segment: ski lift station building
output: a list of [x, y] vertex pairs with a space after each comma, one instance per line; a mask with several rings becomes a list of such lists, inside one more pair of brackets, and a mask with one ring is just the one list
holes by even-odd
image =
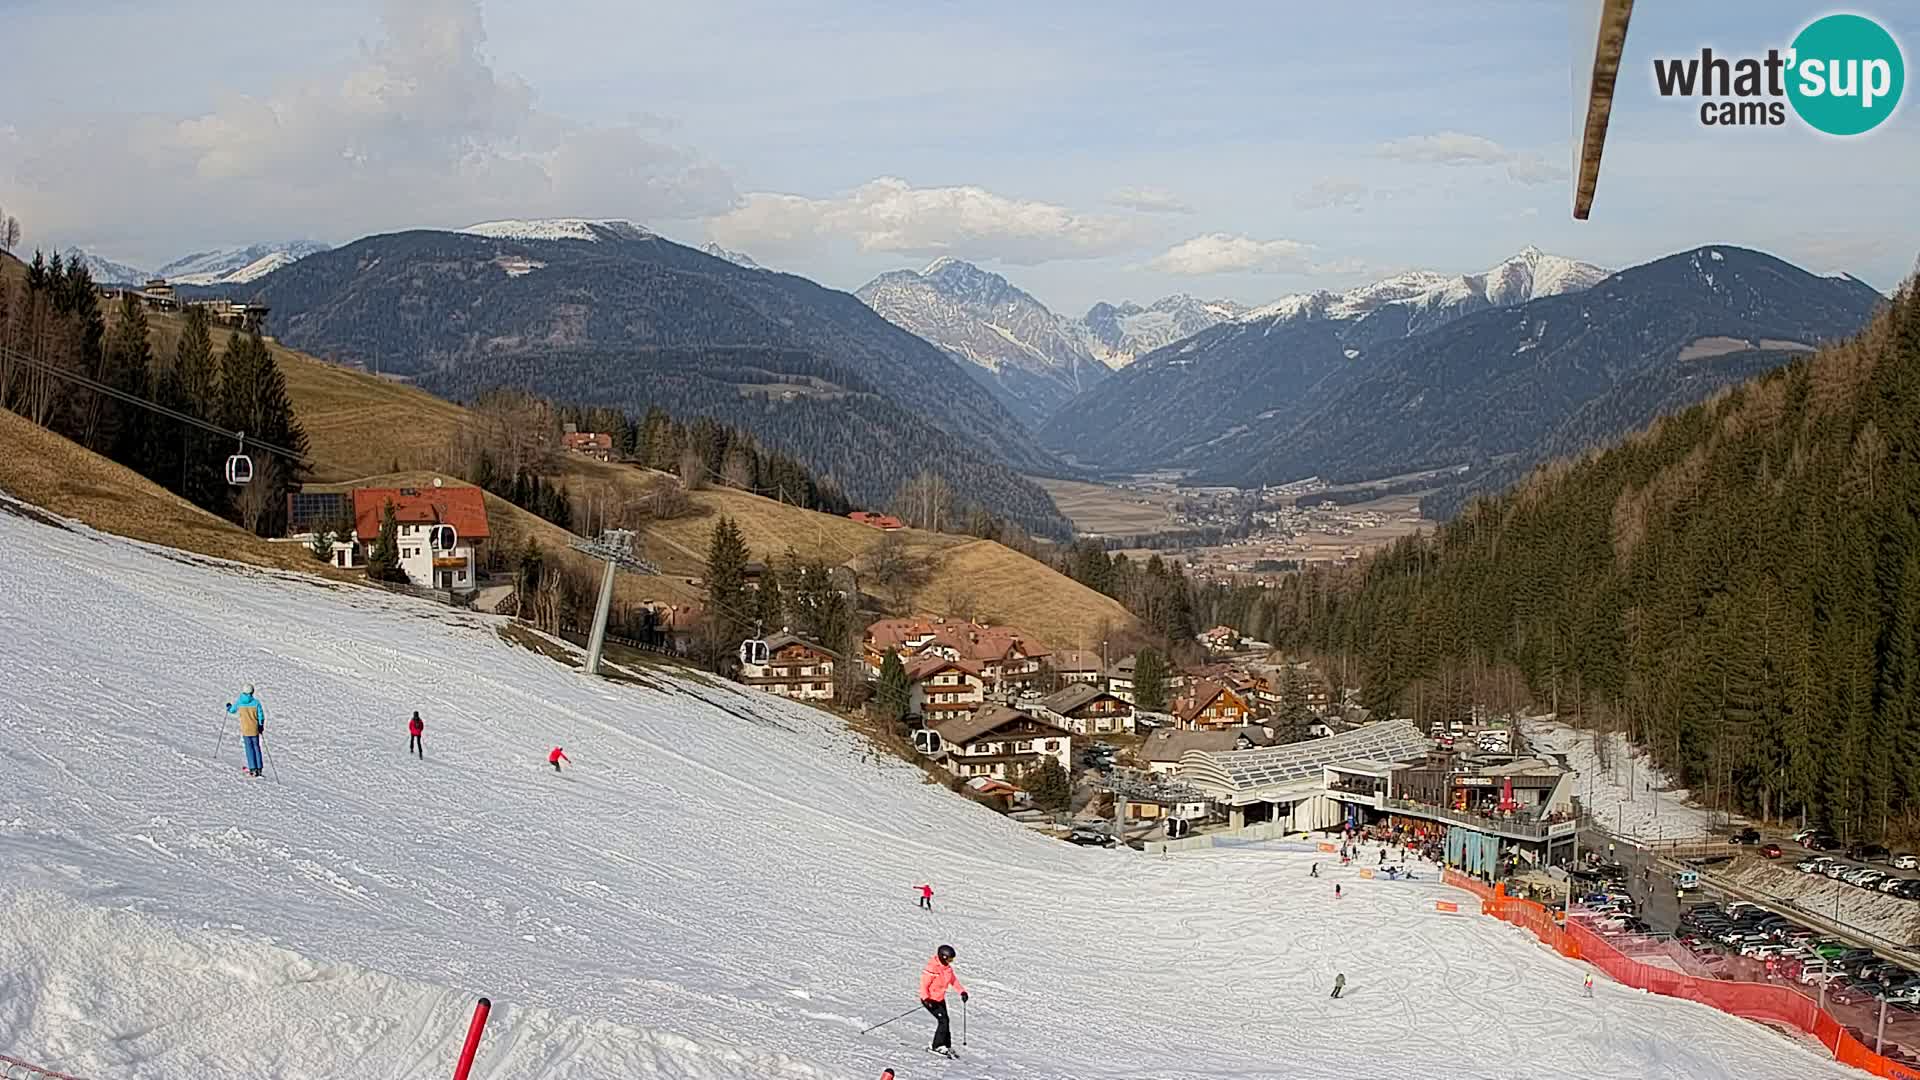
[[[1368, 724], [1342, 734], [1267, 748], [1215, 751], [1194, 749], [1183, 754], [1173, 778], [1202, 793], [1226, 816], [1228, 831], [1255, 835], [1297, 832], [1382, 823], [1426, 825], [1442, 833], [1474, 834], [1487, 849], [1514, 850], [1541, 864], [1569, 857], [1576, 825], [1571, 814], [1572, 773], [1545, 762], [1533, 761], [1477, 766], [1450, 752], [1441, 751], [1408, 720], [1390, 720]], [[1483, 790], [1505, 792], [1510, 805], [1498, 812], [1474, 812], [1474, 804], [1462, 804], [1455, 792]]]

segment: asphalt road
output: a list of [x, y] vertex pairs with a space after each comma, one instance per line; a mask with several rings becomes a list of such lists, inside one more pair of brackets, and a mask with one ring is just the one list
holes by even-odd
[[[1680, 907], [1670, 878], [1654, 867], [1651, 854], [1629, 844], [1613, 842], [1603, 833], [1588, 830], [1582, 832], [1580, 838], [1581, 852], [1600, 852], [1603, 861], [1616, 862], [1627, 870], [1627, 889], [1642, 907], [1638, 914], [1655, 932], [1670, 934], [1678, 929]], [[1705, 889], [1688, 893], [1688, 904], [1697, 903], [1707, 898]], [[1607, 851], [1609, 842], [1614, 843], [1614, 850], [1609, 857]]]

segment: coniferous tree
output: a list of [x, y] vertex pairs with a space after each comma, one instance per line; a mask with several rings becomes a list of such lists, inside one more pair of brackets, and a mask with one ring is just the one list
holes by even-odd
[[1046, 757], [1036, 766], [1026, 771], [1022, 782], [1034, 805], [1042, 809], [1052, 811], [1066, 810], [1070, 805], [1072, 796], [1072, 781], [1065, 768], [1053, 757]]
[[368, 577], [374, 580], [405, 583], [410, 579], [400, 564], [397, 517], [393, 504], [389, 500], [383, 510], [377, 539], [369, 550], [367, 559]]
[[315, 523], [309, 543], [309, 550], [317, 562], [332, 562], [332, 547], [336, 536], [332, 529], [327, 523]]
[[904, 665], [897, 649], [889, 649], [881, 665], [875, 688], [874, 705], [882, 719], [891, 724], [897, 723], [906, 715], [911, 699], [911, 688]]
[[1157, 712], [1166, 710], [1168, 698], [1169, 664], [1157, 650], [1143, 649], [1136, 653], [1134, 687], [1135, 703], [1138, 708]]
[[763, 573], [755, 595], [755, 616], [765, 633], [773, 633], [787, 626], [781, 568], [776, 562], [769, 560]]
[[[103, 348], [106, 383], [129, 394], [142, 397], [178, 409], [178, 394], [164, 387], [174, 401], [160, 401], [161, 390], [149, 339], [150, 329], [144, 304], [131, 291], [122, 293], [116, 316]], [[155, 466], [154, 456], [162, 450], [156, 439], [156, 432], [176, 430], [180, 422], [158, 416], [139, 406], [115, 403], [117, 426], [113, 433], [111, 457], [151, 478], [165, 473]]]
[[[206, 309], [196, 306], [186, 309], [183, 331], [176, 345], [173, 367], [182, 398], [188, 403], [190, 414], [217, 424], [221, 422], [221, 380], [213, 348]], [[168, 485], [192, 503], [217, 514], [225, 514], [230, 493], [224, 477], [225, 459], [234, 449], [198, 428], [188, 428], [178, 434], [181, 441], [181, 471], [177, 482]]]
[[749, 558], [749, 551], [732, 517], [722, 516], [712, 530], [707, 557], [706, 593], [706, 620], [709, 633], [710, 660], [717, 662], [744, 640], [752, 628], [749, 624], [753, 609], [745, 584], [745, 568]]
[[[221, 389], [221, 425], [304, 458], [308, 438], [294, 414], [284, 377], [258, 329], [248, 334], [232, 333], [223, 355]], [[259, 536], [278, 536], [286, 530], [287, 496], [299, 489], [298, 464], [273, 451], [254, 449], [248, 455], [254, 462], [255, 477], [238, 501], [244, 524]]]

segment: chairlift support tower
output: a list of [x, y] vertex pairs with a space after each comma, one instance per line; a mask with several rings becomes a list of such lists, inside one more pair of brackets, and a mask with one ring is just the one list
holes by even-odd
[[660, 573], [658, 567], [634, 554], [635, 533], [630, 529], [604, 529], [594, 541], [579, 540], [571, 544], [571, 548], [606, 563], [594, 621], [589, 638], [588, 655], [584, 670], [587, 675], [597, 675], [602, 657], [616, 571], [656, 576]]

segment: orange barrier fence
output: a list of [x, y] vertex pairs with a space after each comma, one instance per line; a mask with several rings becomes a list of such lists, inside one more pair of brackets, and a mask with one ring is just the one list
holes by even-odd
[[1796, 989], [1777, 983], [1702, 978], [1638, 961], [1577, 920], [1559, 920], [1551, 910], [1536, 902], [1505, 896], [1503, 885], [1490, 888], [1471, 877], [1449, 870], [1442, 875], [1445, 884], [1471, 891], [1482, 898], [1482, 913], [1527, 929], [1562, 955], [1592, 963], [1617, 982], [1646, 991], [1703, 1003], [1735, 1016], [1792, 1027], [1815, 1036], [1841, 1062], [1891, 1080], [1920, 1080], [1920, 1064], [1906, 1063], [1878, 1054], [1830, 1013]]
[[1477, 879], [1450, 868], [1443, 869], [1442, 879], [1444, 884], [1471, 892], [1485, 902], [1492, 900], [1495, 894], [1493, 887], [1484, 883]]

